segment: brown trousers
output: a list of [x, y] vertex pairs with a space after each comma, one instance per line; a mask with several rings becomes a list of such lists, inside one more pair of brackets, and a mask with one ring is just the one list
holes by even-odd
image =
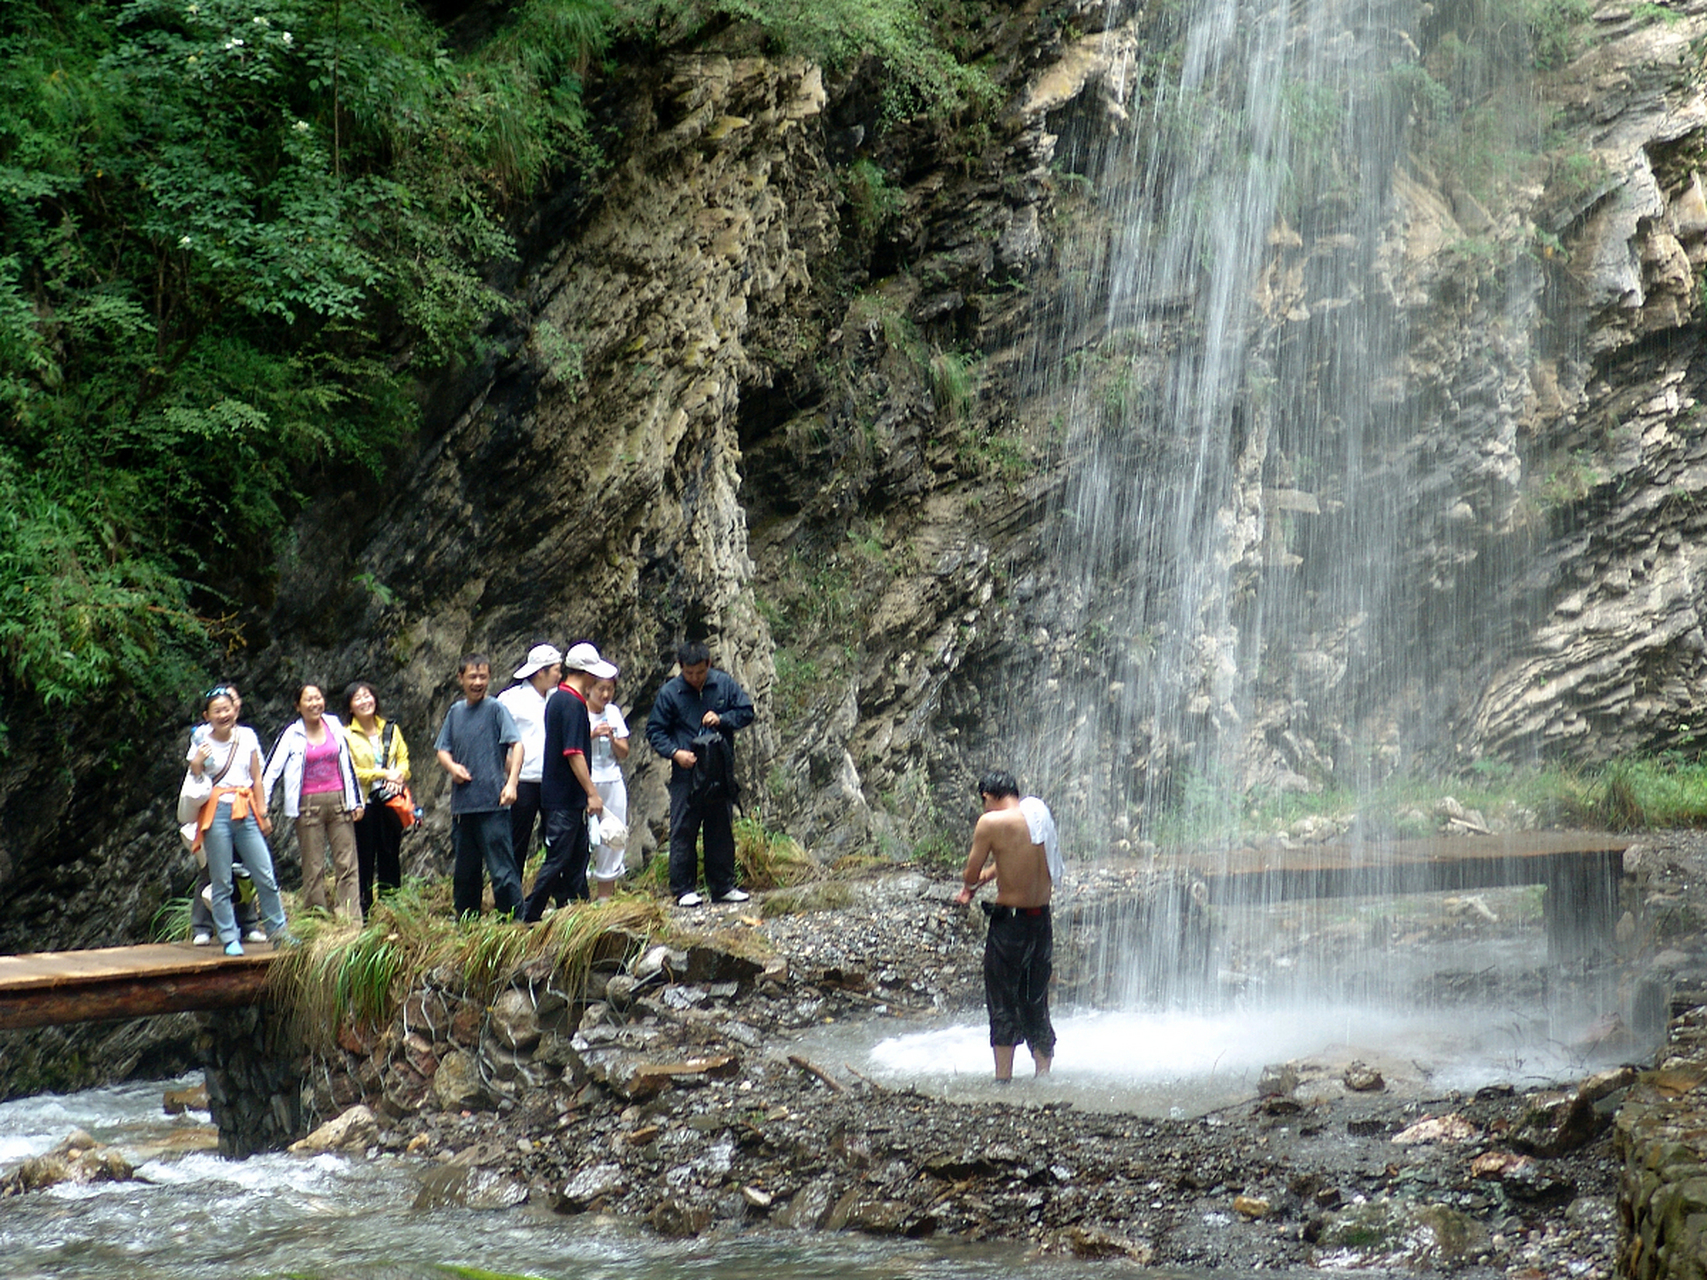
[[303, 904], [310, 908], [332, 909], [327, 897], [325, 853], [330, 844], [333, 879], [333, 896], [337, 913], [359, 924], [364, 920], [360, 899], [359, 866], [353, 825], [349, 814], [344, 810], [342, 793], [334, 791], [303, 795], [295, 825], [303, 871]]

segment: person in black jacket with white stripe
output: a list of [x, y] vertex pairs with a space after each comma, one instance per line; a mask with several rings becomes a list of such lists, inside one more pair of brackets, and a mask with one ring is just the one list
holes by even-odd
[[677, 648], [680, 674], [668, 681], [655, 699], [647, 725], [647, 741], [660, 757], [671, 760], [669, 858], [670, 889], [679, 906], [700, 906], [704, 900], [696, 889], [698, 878], [696, 839], [704, 831], [704, 875], [711, 899], [718, 902], [743, 902], [750, 896], [737, 886], [731, 796], [708, 801], [693, 796], [694, 738], [706, 729], [716, 729], [733, 745], [733, 734], [754, 722], [754, 707], [748, 694], [729, 674], [711, 667], [709, 647], [702, 641], [688, 641]]

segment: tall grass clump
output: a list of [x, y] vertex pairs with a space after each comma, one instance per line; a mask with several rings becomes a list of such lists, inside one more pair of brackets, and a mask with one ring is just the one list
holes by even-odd
[[188, 897], [173, 897], [163, 902], [155, 912], [150, 923], [150, 936], [157, 941], [167, 942], [188, 940], [191, 936], [193, 898]]
[[407, 994], [434, 970], [449, 974], [465, 995], [488, 1004], [517, 970], [542, 956], [552, 958], [554, 976], [569, 989], [582, 984], [604, 936], [620, 929], [648, 936], [662, 925], [662, 913], [656, 902], [630, 897], [572, 905], [531, 928], [491, 915], [463, 921], [451, 919], [448, 881], [408, 881], [400, 891], [378, 900], [360, 928], [319, 913], [296, 921], [301, 944], [280, 954], [269, 972], [268, 989], [306, 1045], [323, 1051], [333, 1047], [340, 1025], [381, 1028], [393, 1018]]
[[749, 889], [766, 890], [798, 885], [821, 876], [821, 868], [798, 842], [785, 833], [767, 829], [757, 817], [743, 816], [734, 823], [737, 867], [741, 884]]
[[950, 423], [958, 423], [966, 417], [976, 397], [977, 391], [976, 379], [977, 357], [950, 351], [938, 351], [930, 358], [929, 377], [933, 398], [938, 414]]
[[1656, 757], [1627, 759], [1609, 764], [1601, 773], [1595, 813], [1599, 820], [1613, 830], [1707, 826], [1707, 762], [1686, 760], [1673, 754]]

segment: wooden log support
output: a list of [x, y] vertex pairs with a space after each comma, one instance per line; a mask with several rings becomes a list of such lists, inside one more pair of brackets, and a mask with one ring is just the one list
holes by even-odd
[[89, 1021], [132, 1018], [166, 1013], [228, 1009], [254, 1004], [261, 998], [272, 957], [270, 946], [250, 945], [244, 957], [226, 957], [218, 949], [178, 944], [154, 944], [143, 946], [0, 956], [0, 1029], [15, 1029]]
[[1546, 892], [1543, 907], [1550, 963], [1565, 963], [1615, 951], [1615, 926], [1619, 915], [1619, 888], [1622, 871], [1621, 853], [1611, 852], [1600, 855], [1555, 855], [1544, 864]]

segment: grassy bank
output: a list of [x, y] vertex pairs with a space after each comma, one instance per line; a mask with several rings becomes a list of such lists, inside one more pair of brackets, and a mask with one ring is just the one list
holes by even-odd
[[[403, 1000], [430, 977], [485, 1005], [520, 971], [549, 960], [549, 982], [567, 994], [580, 990], [594, 959], [653, 940], [680, 946], [701, 936], [667, 915], [667, 857], [659, 856], [623, 884], [616, 898], [558, 909], [533, 927], [490, 914], [461, 922], [453, 919], [449, 878], [408, 881], [402, 890], [377, 900], [363, 925], [357, 928], [322, 912], [290, 911], [291, 926], [302, 944], [285, 952], [271, 968], [269, 987], [309, 1046], [330, 1050], [341, 1024], [380, 1029], [394, 1018]], [[795, 841], [749, 817], [736, 822], [739, 881], [750, 889], [807, 893], [824, 873]], [[155, 924], [158, 936], [181, 939], [189, 937], [189, 902], [181, 899], [162, 911]], [[798, 905], [784, 894], [782, 909], [839, 905], [834, 894], [804, 897]], [[734, 951], [752, 950], [739, 937], [715, 939]], [[630, 935], [627, 942], [606, 941], [613, 935]]]
[[663, 931], [664, 913], [657, 900], [629, 894], [603, 903], [582, 903], [557, 911], [535, 926], [525, 926], [491, 915], [460, 921], [451, 918], [449, 881], [409, 881], [402, 890], [376, 902], [366, 922], [358, 928], [318, 912], [292, 917], [301, 944], [282, 953], [269, 972], [268, 987], [308, 1046], [323, 1051], [333, 1048], [341, 1024], [380, 1029], [390, 1022], [409, 993], [436, 971], [470, 997], [486, 1004], [521, 969], [542, 958], [550, 961], [550, 982], [569, 992], [580, 989], [605, 936], [623, 930], [643, 940]]
[[1201, 781], [1185, 785], [1181, 800], [1158, 820], [1151, 838], [1163, 846], [1234, 836], [1252, 838], [1307, 826], [1312, 821], [1341, 823], [1354, 818], [1363, 829], [1404, 839], [1428, 836], [1441, 830], [1447, 798], [1487, 821], [1511, 828], [1592, 827], [1621, 831], [1707, 826], [1707, 761], [1675, 753], [1649, 757], [1630, 757], [1590, 767], [1551, 763], [1525, 767], [1487, 761], [1452, 777], [1397, 776], [1363, 792], [1331, 784], [1312, 794], [1255, 789], [1242, 795], [1226, 794]]

